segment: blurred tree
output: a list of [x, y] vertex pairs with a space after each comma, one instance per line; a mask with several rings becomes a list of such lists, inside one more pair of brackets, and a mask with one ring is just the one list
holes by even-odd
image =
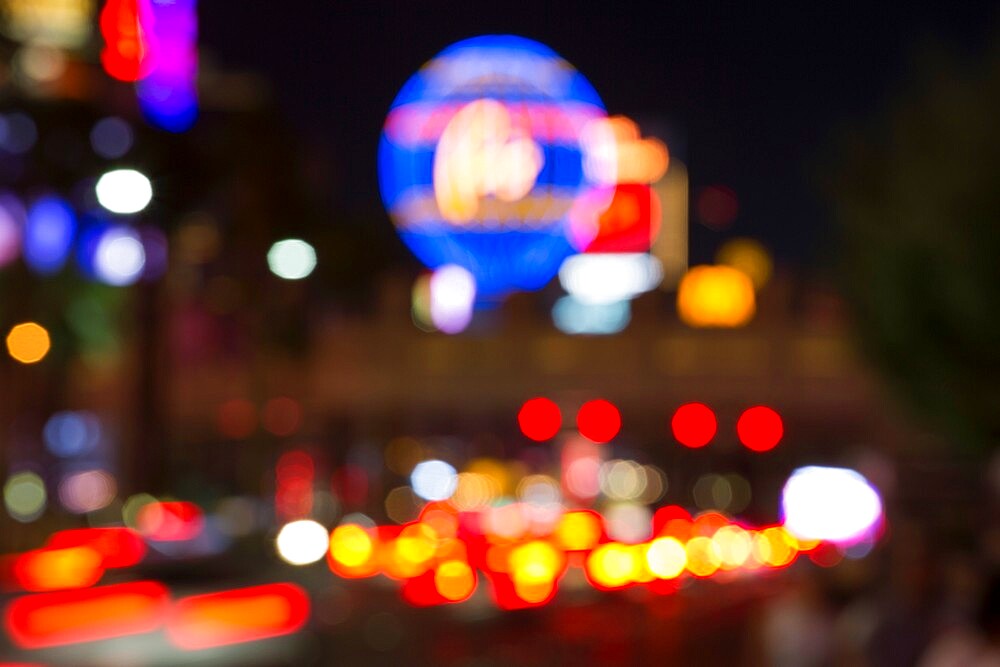
[[875, 126], [857, 133], [847, 140], [832, 189], [836, 216], [842, 229], [846, 286], [862, 348], [924, 423], [957, 442], [981, 451], [995, 449], [1000, 439], [1000, 186], [1000, 48], [972, 67], [938, 50], [925, 60], [912, 82]]

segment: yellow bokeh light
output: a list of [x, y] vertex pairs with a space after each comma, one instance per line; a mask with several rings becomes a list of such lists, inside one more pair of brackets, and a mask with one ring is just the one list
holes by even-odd
[[611, 588], [621, 587], [633, 581], [640, 573], [642, 566], [640, 555], [634, 546], [617, 543], [607, 543], [594, 550], [587, 559], [586, 568], [590, 579], [600, 586]]
[[722, 560], [718, 545], [711, 538], [700, 536], [690, 539], [686, 546], [688, 571], [699, 577], [706, 577], [715, 573], [721, 566]]
[[735, 238], [725, 243], [719, 250], [716, 256], [716, 264], [734, 267], [749, 276], [755, 288], [759, 290], [770, 280], [773, 270], [773, 260], [764, 246], [756, 240], [745, 238]]
[[752, 538], [744, 529], [735, 525], [731, 525], [718, 529], [713, 538], [720, 556], [722, 569], [733, 569], [743, 566], [751, 554], [752, 546]]
[[754, 559], [763, 565], [770, 567], [782, 567], [792, 562], [798, 553], [798, 544], [794, 537], [781, 527], [772, 527], [761, 531], [753, 540], [752, 552]]
[[423, 573], [429, 568], [437, 550], [437, 536], [431, 527], [422, 523], [406, 526], [392, 543], [391, 548], [386, 550], [384, 565], [387, 573], [396, 576], [407, 578], [418, 576]]
[[756, 308], [754, 286], [750, 278], [740, 270], [727, 266], [711, 266], [703, 265], [691, 268], [685, 275], [680, 284], [677, 297], [677, 310], [682, 321], [693, 327], [708, 327], [731, 328], [744, 326], [753, 318]]
[[601, 536], [601, 523], [599, 517], [590, 512], [582, 511], [566, 512], [561, 518], [555, 532], [555, 537], [566, 551], [580, 551], [590, 549], [598, 542]]
[[51, 343], [48, 331], [39, 324], [32, 322], [26, 322], [14, 326], [10, 331], [6, 339], [7, 348], [11, 357], [24, 364], [33, 364], [43, 359], [50, 350]]
[[472, 593], [475, 587], [475, 576], [470, 566], [465, 562], [458, 560], [451, 560], [443, 563], [437, 568], [434, 574], [434, 581], [436, 589], [441, 596], [451, 601], [458, 601], [468, 598]]
[[653, 540], [645, 551], [646, 563], [649, 570], [656, 576], [663, 579], [675, 578], [683, 572], [687, 564], [687, 553], [683, 544], [674, 537], [661, 537]]
[[370, 560], [374, 551], [374, 544], [372, 538], [364, 528], [355, 524], [343, 524], [332, 531], [330, 538], [330, 554], [334, 561], [346, 567], [355, 568], [362, 566]]
[[555, 580], [562, 568], [563, 562], [562, 556], [549, 542], [537, 540], [518, 546], [511, 551], [509, 559], [509, 571], [515, 583], [528, 587], [539, 584], [546, 584]]

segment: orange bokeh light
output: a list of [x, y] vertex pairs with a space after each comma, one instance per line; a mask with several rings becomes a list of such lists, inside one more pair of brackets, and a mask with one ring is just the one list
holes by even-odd
[[289, 634], [301, 628], [309, 618], [310, 604], [307, 594], [298, 586], [288, 583], [279, 583], [193, 596], [177, 601], [167, 625], [167, 634], [174, 644], [185, 650], [196, 650], [257, 640]]
[[677, 311], [682, 321], [689, 326], [701, 328], [736, 328], [748, 324], [756, 312], [755, 292], [752, 280], [740, 270], [727, 266], [714, 266], [702, 265], [691, 268], [682, 279], [677, 293]]
[[451, 602], [456, 602], [464, 600], [471, 596], [476, 586], [475, 574], [468, 564], [460, 560], [449, 560], [438, 566], [434, 575], [435, 588], [442, 597]]
[[47, 548], [26, 552], [18, 557], [14, 565], [14, 576], [21, 587], [29, 591], [46, 591], [89, 587], [97, 583], [103, 574], [102, 555], [91, 547], [79, 546], [64, 548]]
[[51, 345], [49, 334], [45, 328], [34, 322], [25, 322], [14, 326], [10, 331], [6, 339], [7, 348], [11, 357], [23, 364], [32, 364], [42, 360], [49, 352]]

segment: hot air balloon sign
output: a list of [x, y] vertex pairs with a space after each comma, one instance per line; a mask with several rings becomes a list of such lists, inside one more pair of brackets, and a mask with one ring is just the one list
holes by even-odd
[[379, 144], [380, 195], [401, 238], [419, 260], [431, 268], [457, 264], [474, 276], [479, 304], [494, 302], [512, 291], [539, 289], [555, 275], [562, 261], [575, 250], [567, 233], [566, 218], [577, 199], [600, 183], [587, 165], [588, 157], [582, 130], [592, 121], [606, 117], [605, 108], [594, 88], [576, 69], [543, 44], [528, 39], [508, 35], [475, 37], [450, 46], [435, 57], [408, 80], [391, 106]]

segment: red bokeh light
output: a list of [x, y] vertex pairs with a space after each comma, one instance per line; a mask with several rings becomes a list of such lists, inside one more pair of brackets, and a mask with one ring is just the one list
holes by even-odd
[[764, 406], [756, 406], [746, 410], [740, 417], [737, 423], [737, 432], [740, 442], [749, 449], [758, 452], [768, 451], [776, 446], [781, 439], [784, 431], [781, 417], [774, 409]]
[[517, 418], [519, 426], [523, 434], [530, 439], [539, 442], [551, 439], [558, 433], [562, 424], [562, 417], [559, 408], [552, 400], [542, 397], [536, 397], [525, 402], [519, 412]]
[[288, 397], [276, 397], [267, 401], [263, 408], [262, 421], [265, 430], [279, 437], [289, 437], [299, 430], [302, 420], [302, 407], [297, 401]]
[[217, 414], [217, 426], [219, 433], [225, 437], [236, 440], [246, 438], [252, 435], [257, 426], [257, 411], [253, 403], [245, 399], [231, 399], [220, 405]]
[[151, 29], [151, 8], [148, 0], [108, 0], [100, 16], [100, 30], [105, 42], [105, 47], [101, 54], [102, 63], [106, 72], [112, 77], [121, 81], [134, 82], [146, 77], [152, 71], [154, 46]]
[[671, 427], [674, 437], [683, 445], [690, 448], [699, 448], [708, 444], [713, 438], [717, 431], [717, 422], [714, 412], [706, 405], [699, 403], [689, 403], [679, 407], [672, 418]]
[[123, 527], [101, 527], [99, 528], [86, 528], [66, 530], [55, 533], [48, 539], [47, 546], [51, 548], [64, 548], [84, 546], [91, 548], [98, 552], [103, 558], [102, 567], [106, 569], [130, 567], [140, 562], [148, 549], [141, 536], [131, 529]]
[[720, 185], [713, 185], [703, 188], [698, 194], [695, 205], [696, 212], [701, 223], [713, 229], [722, 229], [730, 226], [736, 218], [739, 208], [738, 198], [731, 188]]
[[614, 252], [647, 252], [659, 232], [661, 213], [658, 195], [647, 185], [634, 183], [617, 185], [611, 202], [599, 217], [597, 235], [585, 248], [585, 252], [591, 253]]
[[141, 508], [137, 516], [138, 531], [147, 538], [156, 541], [184, 541], [192, 539], [201, 533], [205, 521], [200, 507], [194, 503], [186, 501], [151, 502]]
[[622, 424], [620, 412], [611, 402], [601, 399], [594, 399], [582, 405], [577, 415], [577, 426], [580, 434], [594, 442], [603, 443], [611, 441], [619, 432]]
[[20, 647], [34, 649], [85, 642], [150, 632], [158, 629], [164, 621], [169, 605], [168, 591], [161, 583], [145, 581], [100, 587], [23, 596], [12, 601], [6, 608], [5, 623], [10, 639]]
[[311, 456], [303, 451], [296, 450], [287, 452], [280, 457], [276, 467], [275, 509], [278, 516], [285, 521], [309, 517], [313, 507], [314, 475], [315, 464]]

